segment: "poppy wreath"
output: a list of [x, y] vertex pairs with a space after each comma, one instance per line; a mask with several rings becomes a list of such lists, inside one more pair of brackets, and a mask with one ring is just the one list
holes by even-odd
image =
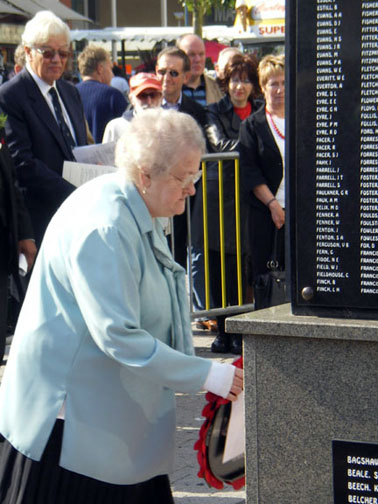
[[[208, 456], [208, 445], [207, 443], [209, 431], [211, 428], [217, 411], [220, 407], [222, 405], [228, 404], [230, 401], [212, 393], [208, 392], [205, 397], [207, 401], [207, 403], [203, 409], [202, 414], [205, 419], [199, 431], [199, 438], [194, 445], [194, 449], [197, 451], [197, 458], [200, 468], [197, 477], [205, 479], [208, 485], [217, 489], [224, 489], [224, 482], [214, 476], [209, 465]], [[229, 483], [236, 491], [245, 486], [245, 474], [239, 478], [233, 481], [225, 481], [228, 485]], [[234, 360], [233, 365], [241, 369], [243, 368], [243, 363], [242, 356], [235, 361]]]

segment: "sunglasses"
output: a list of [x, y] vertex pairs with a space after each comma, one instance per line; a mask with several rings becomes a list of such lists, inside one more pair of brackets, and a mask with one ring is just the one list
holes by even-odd
[[36, 47], [32, 47], [32, 49], [33, 49], [43, 56], [44, 59], [48, 59], [52, 60], [55, 56], [57, 53], [61, 59], [66, 59], [69, 57], [70, 53], [69, 51], [58, 49], [60, 50], [46, 49]]
[[169, 73], [170, 76], [174, 78], [178, 77], [180, 74], [179, 72], [175, 70], [159, 69], [158, 68], [157, 73], [162, 76], [166, 75], [166, 73]]
[[162, 94], [157, 91], [153, 91], [151, 92], [143, 92], [137, 95], [137, 98], [142, 100], [146, 100], [150, 97], [151, 99], [155, 99], [161, 96], [161, 95]]

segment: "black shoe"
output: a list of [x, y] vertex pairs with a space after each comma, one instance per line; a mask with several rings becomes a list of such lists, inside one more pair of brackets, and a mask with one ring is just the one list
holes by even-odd
[[216, 353], [229, 353], [230, 351], [230, 339], [228, 335], [220, 334], [218, 334], [211, 346], [211, 352]]
[[231, 352], [232, 353], [236, 355], [241, 355], [242, 353], [242, 338], [240, 334], [236, 334], [231, 336], [230, 350]]

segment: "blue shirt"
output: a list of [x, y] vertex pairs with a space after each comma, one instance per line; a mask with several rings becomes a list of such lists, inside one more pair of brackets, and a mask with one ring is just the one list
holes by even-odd
[[186, 85], [183, 85], [182, 91], [185, 95], [194, 100], [198, 103], [204, 107], [206, 107], [207, 103], [206, 98], [206, 87], [204, 78], [201, 75], [201, 81], [200, 85], [196, 88], [192, 88]]
[[84, 111], [88, 124], [90, 130], [96, 143], [101, 143], [106, 125], [109, 121], [122, 115], [127, 106], [127, 101], [120, 91], [106, 84], [93, 80], [87, 80], [80, 83], [76, 86], [80, 94], [83, 103]]

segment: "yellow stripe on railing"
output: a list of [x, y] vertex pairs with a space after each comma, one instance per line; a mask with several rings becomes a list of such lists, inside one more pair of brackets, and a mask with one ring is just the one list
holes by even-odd
[[225, 239], [224, 224], [224, 197], [223, 174], [223, 161], [219, 159], [218, 164], [218, 181], [219, 203], [219, 225], [220, 247], [221, 278], [222, 304], [222, 308], [225, 308], [227, 304], [226, 293], [226, 275], [225, 252], [225, 247], [224, 243]]
[[[202, 169], [203, 223], [204, 269], [205, 299], [205, 310], [199, 313], [211, 312], [215, 311], [218, 315], [219, 310], [229, 311], [237, 307], [227, 307], [226, 280], [226, 268], [225, 235], [226, 231], [224, 221], [224, 178], [223, 167], [225, 161], [234, 161], [235, 179], [235, 231], [237, 266], [237, 276], [238, 306], [248, 306], [243, 304], [242, 265], [241, 233], [240, 192], [240, 175], [239, 154], [236, 152], [229, 153], [213, 154], [207, 154], [202, 157], [201, 164]], [[209, 247], [208, 207], [207, 178], [207, 162], [218, 162], [219, 215], [220, 260], [221, 272], [212, 272], [212, 274], [221, 274], [222, 307], [218, 307], [210, 308], [211, 293], [210, 282]], [[192, 277], [188, 280], [192, 283]], [[193, 290], [191, 287], [190, 291], [192, 294]]]
[[239, 158], [236, 158], [234, 162], [235, 170], [235, 208], [236, 230], [236, 243], [237, 265], [238, 299], [238, 304], [241, 305], [243, 304], [242, 271], [241, 250], [241, 235], [240, 222], [241, 218], [240, 213], [240, 173]]
[[208, 230], [208, 222], [207, 199], [207, 170], [206, 161], [202, 161], [202, 182], [203, 204], [203, 227], [204, 249], [204, 264], [205, 286], [205, 304], [206, 310], [210, 310], [210, 284], [209, 261], [209, 253]]

